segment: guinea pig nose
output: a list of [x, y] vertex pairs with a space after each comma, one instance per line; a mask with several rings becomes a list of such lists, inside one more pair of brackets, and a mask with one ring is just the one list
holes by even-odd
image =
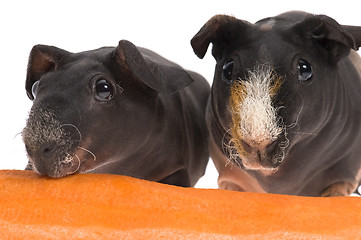
[[243, 150], [249, 153], [256, 152], [262, 153], [263, 154], [267, 152], [269, 148], [272, 148], [273, 143], [270, 143], [266, 141], [264, 142], [259, 142], [261, 143], [255, 142], [249, 141], [249, 142], [245, 140], [241, 140], [241, 143], [243, 147]]
[[267, 145], [266, 149], [267, 151], [271, 151], [276, 148], [277, 148], [279, 144], [278, 141], [273, 141], [273, 142], [268, 145]]
[[51, 154], [52, 154], [53, 150], [54, 150], [56, 143], [54, 142], [45, 142], [47, 143], [43, 143], [40, 148], [40, 153], [45, 156]]

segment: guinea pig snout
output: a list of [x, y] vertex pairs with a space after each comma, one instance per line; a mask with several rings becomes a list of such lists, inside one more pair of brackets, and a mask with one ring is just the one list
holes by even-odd
[[[63, 154], [68, 151], [64, 150], [68, 147], [59, 145], [59, 143], [53, 142], [45, 142], [40, 145], [36, 147], [29, 147], [27, 143], [25, 143], [28, 156], [34, 168], [34, 170], [43, 175], [47, 175], [51, 177], [60, 177], [58, 172], [62, 162], [63, 162], [62, 158], [69, 158], [70, 154]], [[68, 161], [68, 164], [72, 162]]]
[[278, 108], [274, 106], [274, 99], [282, 84], [282, 80], [273, 73], [272, 68], [264, 67], [259, 67], [249, 73], [248, 79], [240, 79], [232, 84], [230, 96], [230, 105], [232, 120], [230, 128], [231, 135], [231, 146], [235, 149], [237, 158], [241, 159], [243, 166], [250, 169], [267, 168], [273, 168], [280, 163], [279, 159], [283, 159], [282, 149], [277, 144], [284, 129], [282, 125], [282, 120], [278, 114]]
[[72, 154], [74, 148], [75, 143], [71, 133], [65, 126], [65, 124], [61, 124], [53, 111], [40, 108], [33, 108], [29, 115], [26, 126], [23, 130], [22, 133], [23, 140], [28, 154], [29, 159], [35, 171], [43, 175], [47, 175], [51, 177], [62, 177], [72, 173], [79, 168], [80, 160], [76, 159]]
[[271, 170], [271, 169], [275, 170], [282, 162], [284, 156], [283, 149], [279, 148], [279, 141], [275, 141], [264, 144], [264, 143], [260, 144], [244, 141], [246, 140], [241, 140], [242, 148], [243, 152], [238, 156], [242, 159], [242, 164], [245, 168], [255, 170], [267, 169]]

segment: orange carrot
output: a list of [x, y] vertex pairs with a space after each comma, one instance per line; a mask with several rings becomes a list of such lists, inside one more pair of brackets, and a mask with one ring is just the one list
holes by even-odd
[[122, 176], [99, 174], [80, 174], [60, 179], [52, 179], [41, 177], [31, 171], [11, 171], [1, 170], [0, 175], [0, 239], [131, 239], [281, 239], [361, 239], [361, 198], [353, 197], [316, 198], [256, 193], [246, 193], [221, 190], [182, 188]]

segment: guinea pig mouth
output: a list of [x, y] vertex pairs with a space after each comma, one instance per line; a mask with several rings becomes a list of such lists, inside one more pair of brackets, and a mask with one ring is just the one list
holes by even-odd
[[58, 178], [75, 173], [79, 170], [81, 163], [80, 159], [76, 155], [72, 154], [73, 152], [72, 148], [73, 143], [72, 139], [65, 135], [62, 130], [55, 129], [53, 135], [58, 135], [57, 139], [44, 138], [38, 139], [34, 139], [34, 135], [32, 131], [27, 128], [23, 129], [23, 137], [27, 152], [29, 160], [29, 162], [32, 167], [32, 169], [42, 175], [46, 175], [53, 178]]
[[241, 164], [243, 168], [250, 170], [269, 171], [276, 172], [284, 160], [285, 154], [284, 148], [280, 147], [281, 145], [277, 141], [267, 146], [262, 146], [258, 145], [258, 147], [251, 147], [246, 143], [242, 141], [243, 146], [246, 150], [241, 154], [239, 154], [239, 159], [241, 159]]
[[[242, 140], [238, 140], [232, 139], [231, 145], [228, 148], [228, 155], [230, 160], [238, 166], [246, 170], [261, 171], [268, 173], [273, 173], [278, 171], [279, 167], [283, 162], [285, 157], [285, 145], [278, 140], [267, 146], [257, 145], [251, 146]], [[235, 141], [242, 145], [241, 151], [236, 149], [240, 148], [233, 145]]]
[[46, 175], [53, 178], [59, 178], [67, 176], [77, 172], [81, 166], [81, 162], [79, 158], [75, 157], [71, 154], [68, 153], [60, 148], [55, 149], [57, 150], [52, 150], [51, 156], [48, 154], [34, 154], [31, 150], [27, 150], [31, 166], [33, 170], [42, 175]]
[[96, 160], [96, 156], [89, 150], [85, 148], [77, 146], [75, 150], [67, 150], [69, 146], [54, 146], [53, 148], [45, 151], [45, 153], [39, 153], [39, 151], [32, 151], [27, 147], [28, 156], [33, 170], [37, 172], [42, 175], [46, 175], [53, 178], [60, 178], [77, 173], [80, 173], [88, 171], [88, 165], [93, 165]]

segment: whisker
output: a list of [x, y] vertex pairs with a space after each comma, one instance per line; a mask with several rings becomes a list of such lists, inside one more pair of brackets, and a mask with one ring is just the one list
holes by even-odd
[[313, 133], [301, 132], [297, 132], [291, 131], [293, 132], [288, 132], [290, 133], [297, 134], [310, 135], [317, 136], [317, 134]]
[[[232, 161], [228, 158], [227, 157], [227, 161], [224, 167], [227, 167], [231, 162]], [[231, 167], [232, 169], [232, 166]]]
[[238, 157], [234, 157], [233, 161], [236, 165], [237, 164], [238, 167], [241, 168], [242, 168], [242, 167], [238, 159], [236, 158]]
[[91, 151], [85, 148], [81, 147], [78, 146], [78, 148], [84, 151], [85, 151], [93, 156], [94, 160], [95, 162], [96, 160], [96, 155]]
[[66, 164], [68, 164], [72, 162], [73, 158], [69, 153], [68, 154], [67, 152], [65, 157], [61, 162], [61, 163]]
[[[227, 144], [225, 140], [227, 134], [229, 134], [230, 129], [228, 129], [224, 135], [222, 141], [223, 151], [224, 153], [227, 157], [227, 161], [225, 165], [225, 167], [232, 163], [234, 163], [240, 167], [240, 168], [242, 167], [240, 162], [238, 159], [240, 156], [235, 147], [232, 143], [233, 142], [231, 138]], [[231, 166], [232, 169], [233, 165], [233, 164]]]
[[222, 138], [222, 149], [223, 153], [227, 156], [227, 160], [228, 159], [226, 164], [225, 167], [232, 162], [232, 161], [234, 157], [232, 152], [234, 151], [234, 147], [231, 145], [231, 141], [230, 140], [227, 144], [225, 140], [227, 135], [231, 135], [228, 133], [232, 130], [230, 129], [228, 129], [225, 133]]
[[285, 156], [285, 152], [283, 151], [278, 155], [277, 156], [274, 160], [275, 162], [273, 163], [282, 163], [284, 160]]
[[225, 139], [228, 133], [228, 136], [231, 129], [228, 129], [224, 134], [222, 138], [222, 148], [224, 149], [222, 149], [224, 153], [225, 153], [225, 152], [228, 148], [227, 144], [225, 143]]
[[285, 149], [289, 146], [289, 140], [287, 139], [288, 140], [279, 143], [278, 146], [279, 148], [284, 150]]
[[13, 138], [14, 140], [20, 135], [22, 135], [22, 132], [18, 132], [20, 133], [15, 134]]
[[72, 127], [78, 132], [80, 139], [78, 141], [80, 142], [82, 139], [82, 135], [79, 129], [78, 130], [78, 126], [77, 128], [74, 124], [63, 124], [59, 126], [59, 128], [63, 128], [64, 126], [68, 126]]
[[69, 172], [69, 175], [76, 173], [80, 168], [81, 164], [81, 161], [79, 157], [77, 157], [79, 156], [75, 154], [75, 156], [78, 161], [78, 165], [75, 171], [71, 172]]
[[[289, 125], [287, 126], [286, 124], [286, 128], [287, 128], [291, 129], [297, 126], [298, 124], [299, 118], [304, 106], [303, 102], [302, 103], [301, 107], [296, 117], [296, 119], [294, 123], [292, 123]], [[303, 99], [301, 95], [302, 101], [304, 100]]]

